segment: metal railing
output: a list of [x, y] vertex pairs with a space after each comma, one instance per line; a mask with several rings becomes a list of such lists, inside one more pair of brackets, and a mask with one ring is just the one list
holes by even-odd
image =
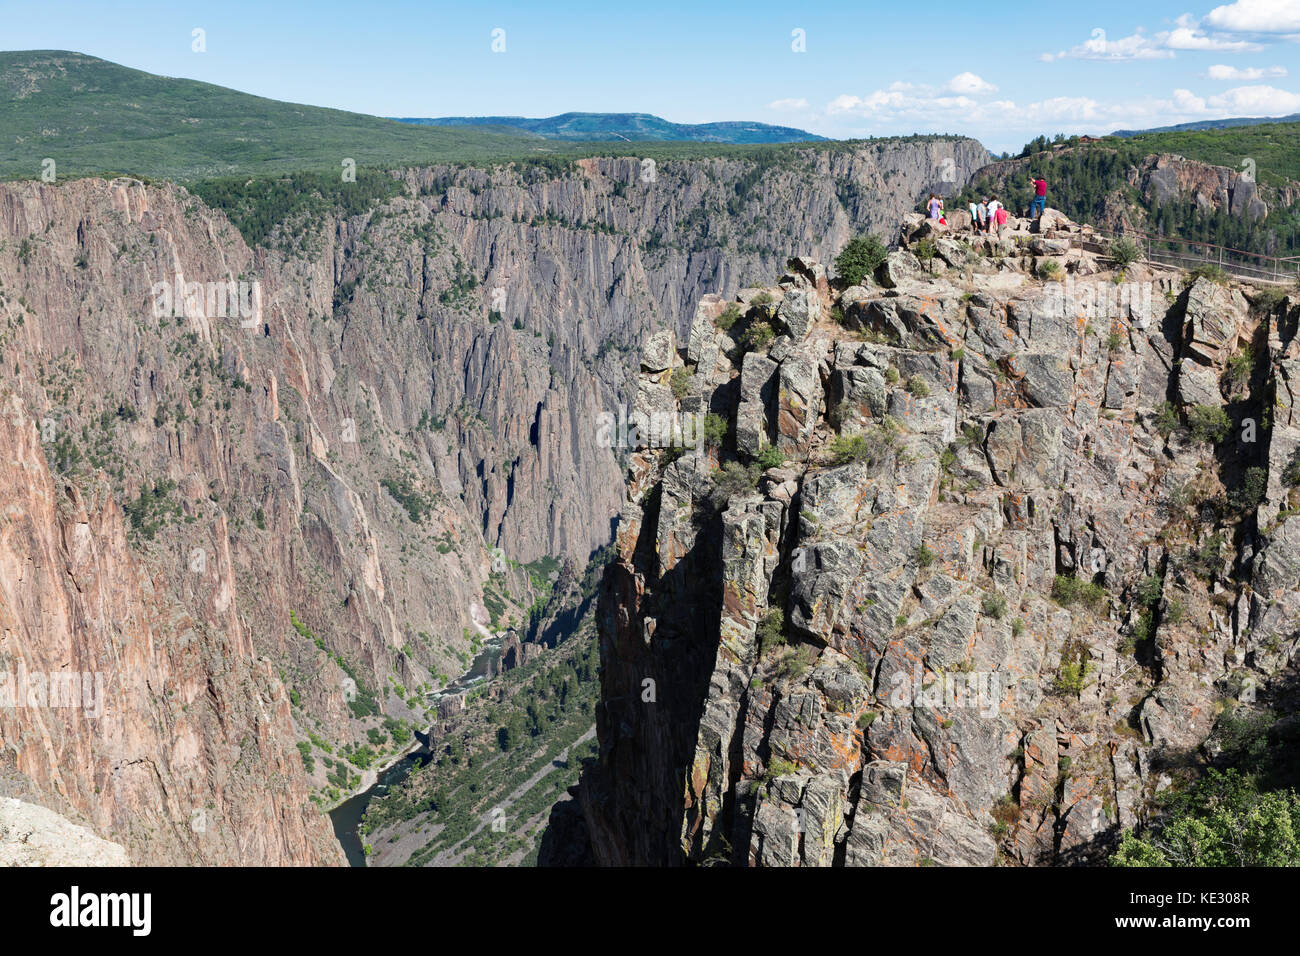
[[1275, 284], [1287, 284], [1300, 283], [1300, 256], [1276, 257], [1193, 240], [1153, 236], [1134, 231], [1111, 235], [1096, 232], [1093, 237], [1106, 241], [1095, 250], [1105, 253], [1109, 244], [1118, 239], [1128, 238], [1137, 245], [1148, 263], [1190, 270], [1205, 265], [1215, 266], [1227, 274], [1245, 280]]

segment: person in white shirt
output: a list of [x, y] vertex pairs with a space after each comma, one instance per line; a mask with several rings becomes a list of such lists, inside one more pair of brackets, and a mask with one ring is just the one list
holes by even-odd
[[991, 197], [987, 205], [986, 219], [987, 221], [987, 231], [992, 233], [996, 227], [998, 236], [1000, 236], [1000, 226], [997, 222], [997, 211], [1001, 208], [1001, 204], [995, 197]]

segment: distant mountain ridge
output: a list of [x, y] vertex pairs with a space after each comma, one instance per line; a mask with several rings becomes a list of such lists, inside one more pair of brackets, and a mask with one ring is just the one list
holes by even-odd
[[568, 112], [554, 116], [541, 118], [502, 116], [414, 118], [410, 117], [392, 117], [400, 122], [428, 126], [482, 126], [529, 133], [542, 138], [577, 141], [610, 140], [670, 140], [740, 144], [822, 141], [826, 138], [799, 129], [756, 122], [732, 121], [692, 124], [674, 123], [652, 114], [632, 113]]
[[497, 117], [398, 120], [328, 108], [279, 101], [200, 81], [156, 75], [77, 52], [54, 50], [0, 51], [0, 179], [40, 176], [47, 158], [54, 160], [57, 177], [120, 173], [186, 182], [229, 176], [276, 175], [304, 171], [336, 174], [345, 159], [361, 167], [397, 168], [451, 162], [489, 163], [610, 152], [609, 143], [655, 143], [679, 157], [749, 147], [829, 140], [799, 130], [744, 122], [681, 125], [643, 114], [570, 114], [538, 120]]
[[33, 177], [39, 175], [46, 156], [55, 160], [59, 177], [112, 171], [185, 181], [225, 175], [274, 174], [303, 170], [338, 172], [345, 157], [360, 166], [398, 166], [454, 160], [473, 161], [554, 152], [556, 145], [512, 130], [420, 128], [369, 115], [275, 100], [204, 82], [156, 75], [76, 52], [54, 50], [0, 51], [0, 177]]
[[1277, 117], [1245, 117], [1198, 121], [1140, 130], [1116, 130], [1112, 135], [1126, 138], [1149, 133], [1178, 132], [1231, 128], [1246, 126], [1300, 122], [1300, 113]]

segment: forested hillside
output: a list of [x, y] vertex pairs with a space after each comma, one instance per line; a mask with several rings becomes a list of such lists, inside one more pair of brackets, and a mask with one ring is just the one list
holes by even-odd
[[[977, 174], [958, 200], [963, 204], [975, 196], [995, 192], [1014, 212], [1027, 212], [1032, 200], [1031, 174], [1042, 174], [1049, 182], [1049, 204], [1076, 220], [1114, 229], [1125, 219], [1128, 226], [1157, 235], [1201, 241], [1262, 254], [1286, 256], [1300, 253], [1300, 122], [1196, 131], [1141, 134], [1130, 138], [1107, 137], [1100, 140], [1037, 137], [1016, 156], [994, 164]], [[1217, 175], [1230, 189], [1246, 186], [1263, 201], [1268, 212], [1261, 220], [1238, 211], [1233, 204], [1216, 201], [1213, 188], [1197, 196], [1195, 190], [1179, 188], [1174, 196], [1152, 184], [1152, 170], [1168, 168], [1155, 162], [1157, 157], [1181, 158], [1225, 170]]]

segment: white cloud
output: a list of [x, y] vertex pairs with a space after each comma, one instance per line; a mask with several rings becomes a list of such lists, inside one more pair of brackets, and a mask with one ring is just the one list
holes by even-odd
[[1206, 109], [1206, 100], [1185, 89], [1176, 89], [1173, 93], [1173, 99], [1171, 104], [1171, 111], [1184, 115], [1194, 113], [1203, 113]]
[[996, 92], [998, 88], [972, 72], [964, 72], [952, 77], [947, 86], [948, 90], [954, 93], [965, 95], [975, 95]]
[[943, 110], [974, 110], [978, 105], [977, 101], [969, 97], [961, 96], [949, 96], [947, 97], [936, 97], [931, 102], [934, 107]]
[[[837, 97], [826, 105], [826, 115], [851, 116], [885, 122], [908, 122], [926, 124], [994, 122], [999, 123], [1012, 119], [1028, 123], [1095, 120], [1101, 117], [1101, 107], [1095, 100], [1085, 97], [1061, 97], [1049, 99], [1020, 108], [1013, 100], [1005, 99], [982, 102], [971, 95], [950, 95], [951, 83], [943, 88], [912, 86], [903, 90], [891, 88], [872, 92], [864, 96], [845, 94]], [[997, 89], [990, 84], [983, 84], [987, 90]], [[967, 88], [972, 84], [958, 84]]]
[[768, 109], [779, 111], [790, 111], [805, 110], [809, 108], [810, 104], [805, 98], [786, 98], [778, 99], [766, 105]]
[[[1090, 39], [1069, 49], [1054, 53], [1040, 54], [1039, 59], [1046, 62], [1063, 59], [1086, 59], [1108, 61], [1118, 61], [1148, 59], [1167, 59], [1175, 56], [1177, 51], [1200, 51], [1234, 53], [1256, 52], [1264, 48], [1261, 44], [1218, 29], [1210, 33], [1191, 15], [1184, 14], [1176, 19], [1173, 29], [1149, 35], [1140, 28], [1132, 35], [1113, 40], [1108, 38], [1105, 29], [1098, 27], [1091, 31]], [[1300, 0], [1284, 0], [1292, 6], [1300, 9]], [[1274, 32], [1283, 32], [1294, 28], [1289, 26], [1275, 28]], [[1265, 4], [1271, 0], [1254, 0]]]
[[1300, 95], [1265, 85], [1238, 87], [1208, 98], [1208, 105], [1225, 116], [1277, 116], [1300, 112]]
[[1031, 103], [1021, 111], [1021, 115], [1042, 122], [1077, 122], [1094, 121], [1101, 118], [1103, 107], [1095, 100], [1088, 97], [1053, 97], [1035, 103]]
[[1252, 81], [1267, 78], [1288, 76], [1286, 67], [1276, 66], [1261, 68], [1239, 68], [1227, 65], [1211, 65], [1206, 75], [1209, 79], [1223, 81]]
[[1180, 26], [1167, 33], [1157, 34], [1158, 39], [1170, 50], [1228, 52], [1239, 53], [1254, 52], [1264, 49], [1260, 44], [1219, 35], [1209, 35], [1197, 27]]
[[1039, 59], [1050, 62], [1055, 59], [1127, 60], [1168, 58], [1174, 55], [1171, 51], [1160, 48], [1156, 40], [1139, 30], [1133, 35], [1116, 40], [1109, 40], [1103, 28], [1096, 28], [1091, 31], [1090, 39], [1068, 50], [1053, 54], [1042, 54]]
[[[962, 115], [978, 109], [981, 104], [973, 97], [961, 94], [953, 95], [954, 89], [994, 91], [996, 87], [971, 74], [963, 74], [943, 88], [895, 82], [888, 87], [862, 96], [843, 94], [830, 101], [824, 111], [829, 115], [852, 114], [864, 117], [921, 117], [931, 115]], [[963, 77], [968, 77], [975, 82], [963, 81]]]
[[842, 94], [827, 104], [826, 111], [830, 114], [836, 114], [849, 112], [857, 110], [864, 101], [859, 97], [846, 94]]
[[835, 98], [819, 113], [824, 127], [815, 131], [837, 136], [861, 136], [919, 132], [961, 132], [979, 138], [994, 149], [1015, 148], [1040, 133], [1105, 135], [1117, 129], [1140, 129], [1206, 119], [1219, 119], [1240, 116], [1277, 116], [1300, 112], [1300, 94], [1266, 85], [1244, 85], [1205, 97], [1186, 89], [1175, 89], [1167, 96], [1142, 96], [1127, 100], [1102, 101], [1089, 96], [1049, 97], [1030, 102], [951, 94], [951, 83], [941, 86], [896, 84], [862, 95], [844, 94]]
[[1300, 32], [1300, 0], [1238, 0], [1233, 3], [1214, 8], [1205, 18], [1204, 22], [1215, 29], [1233, 32], [1270, 34], [1275, 33], [1287, 34]]

